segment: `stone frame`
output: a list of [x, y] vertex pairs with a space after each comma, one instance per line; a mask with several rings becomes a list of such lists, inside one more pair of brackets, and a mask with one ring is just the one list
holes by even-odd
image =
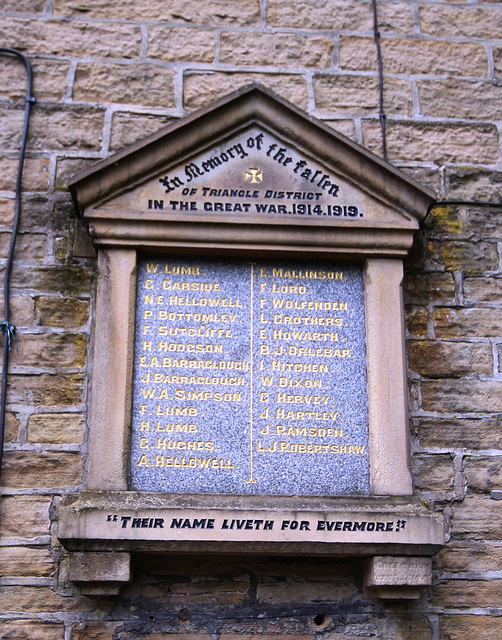
[[[136, 290], [135, 277], [137, 251], [129, 249], [105, 249], [98, 252], [99, 277], [96, 311], [96, 334], [94, 344], [93, 384], [90, 423], [87, 489], [123, 491], [128, 489], [128, 431], [130, 416]], [[370, 453], [370, 495], [412, 495], [412, 482], [409, 464], [409, 449], [405, 375], [404, 328], [401, 287], [403, 273], [402, 260], [372, 258], [364, 261], [365, 289], [365, 305], [367, 312], [367, 359]], [[386, 326], [385, 334], [379, 329]]]
[[[434, 194], [401, 172], [259, 86], [252, 85], [77, 174], [69, 184], [75, 203], [86, 221], [98, 253], [98, 274], [86, 492], [65, 502], [60, 513], [59, 536], [66, 548], [81, 552], [157, 550], [211, 552], [345, 554], [384, 556], [384, 560], [372, 561], [367, 586], [384, 597], [387, 589], [396, 598], [395, 586], [403, 586], [404, 597], [416, 597], [418, 583], [410, 584], [403, 578], [375, 577], [388, 554], [431, 556], [444, 542], [441, 517], [427, 512], [414, 497], [410, 469], [402, 292], [403, 260], [412, 246], [413, 236], [434, 200]], [[370, 461], [370, 497], [295, 497], [145, 494], [128, 491], [128, 431], [130, 422], [136, 288], [135, 277], [137, 255], [143, 252], [150, 254], [235, 255], [265, 258], [277, 255], [356, 260], [364, 265]], [[364, 174], [364, 184], [358, 185], [388, 214], [384, 222], [369, 219], [350, 226], [341, 221], [262, 219], [230, 219], [218, 214], [203, 219], [180, 215], [165, 218], [154, 212], [147, 215], [120, 207], [110, 208], [106, 205], [190, 154], [202, 145], [206, 147], [254, 122], [301, 147], [355, 185]], [[127, 539], [91, 531], [96, 516], [109, 511], [138, 510], [147, 505], [151, 512], [174, 508], [245, 513], [269, 508], [272, 502], [274, 512], [399, 513], [418, 520], [415, 534], [403, 544], [368, 541], [325, 544], [319, 541], [255, 540], [247, 541]], [[85, 584], [76, 568], [73, 580]]]

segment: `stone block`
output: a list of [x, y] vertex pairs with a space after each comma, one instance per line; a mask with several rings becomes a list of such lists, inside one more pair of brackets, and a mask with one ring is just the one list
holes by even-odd
[[[10, 298], [10, 320], [17, 328], [29, 326], [35, 322], [35, 300], [28, 296], [24, 296], [12, 295]], [[4, 299], [2, 295], [0, 298], [0, 316], [4, 319]]]
[[68, 414], [36, 414], [29, 417], [27, 428], [27, 438], [28, 442], [32, 442], [58, 444], [79, 444], [82, 440], [84, 425], [84, 416], [80, 414], [66, 413]]
[[502, 202], [502, 172], [498, 171], [483, 170], [479, 168], [465, 167], [451, 168], [449, 167], [445, 169], [445, 189], [447, 198], [466, 200], [498, 202]]
[[[72, 640], [117, 640], [117, 636], [124, 640], [134, 640], [137, 636], [137, 631], [138, 625], [124, 629], [124, 625], [122, 621], [117, 622], [93, 621], [86, 621], [84, 622], [78, 622], [73, 625], [72, 636]], [[148, 628], [148, 636], [149, 640], [211, 640], [211, 634], [202, 632], [198, 629], [191, 631], [185, 633], [173, 630], [169, 623], [161, 623]], [[249, 636], [234, 633], [227, 637], [234, 639], [238, 638], [242, 640], [252, 640]], [[275, 640], [285, 640], [282, 635], [274, 634]], [[274, 640], [269, 636], [259, 635], [266, 640]], [[290, 640], [297, 640], [296, 636], [292, 635]], [[225, 638], [225, 634], [220, 634], [221, 639]], [[298, 640], [307, 640], [303, 637], [299, 637]], [[143, 622], [139, 626], [143, 627]]]
[[481, 572], [487, 572], [492, 571], [494, 566], [501, 566], [502, 560], [502, 543], [478, 542], [472, 542], [453, 544], [446, 545], [439, 553], [438, 557], [442, 570], [450, 573]]
[[[350, 0], [337, 0], [336, 4], [319, 0], [298, 0], [294, 3], [289, 0], [268, 0], [267, 5], [267, 12], [266, 16], [268, 25], [274, 27], [289, 27], [303, 29], [326, 29], [328, 24], [331, 29], [339, 31], [373, 31], [373, 17], [371, 3], [364, 0], [355, 3]], [[378, 10], [379, 30], [383, 32], [414, 33], [414, 20], [411, 8], [407, 3], [397, 2], [390, 5], [383, 3], [379, 5]]]
[[494, 46], [493, 51], [494, 67], [495, 77], [502, 78], [502, 46]]
[[173, 62], [187, 61], [192, 63], [196, 62], [209, 63], [213, 62], [215, 58], [218, 39], [216, 31], [204, 30], [197, 30], [192, 28], [172, 27], [154, 25], [149, 27], [147, 57]]
[[429, 311], [424, 307], [408, 307], [405, 309], [406, 329], [411, 337], [420, 338], [427, 337], [428, 331]]
[[11, 281], [11, 287], [20, 289], [24, 288], [35, 289], [41, 294], [45, 293], [58, 294], [64, 297], [72, 295], [73, 297], [77, 291], [79, 295], [85, 295], [91, 293], [93, 284], [93, 271], [89, 267], [72, 264], [61, 266], [43, 266], [41, 265], [33, 267], [25, 264], [20, 265], [15, 262], [12, 272]]
[[92, 164], [95, 161], [81, 158], [62, 158], [57, 158], [56, 163], [56, 174], [55, 185], [56, 189], [67, 191], [69, 180], [74, 174]]
[[100, 150], [101, 144], [104, 120], [104, 112], [102, 108], [82, 106], [62, 106], [43, 105], [34, 110], [33, 117], [30, 123], [30, 135], [28, 145], [29, 149], [38, 151], [59, 150], [74, 148], [88, 151], [92, 150], [96, 151]]
[[84, 102], [115, 103], [137, 104], [167, 107], [174, 106], [174, 71], [164, 67], [145, 63], [131, 64], [93, 63], [78, 63], [73, 88], [73, 100]]
[[448, 454], [436, 454], [432, 455], [420, 454], [415, 454], [412, 458], [411, 464], [415, 490], [438, 493], [444, 496], [452, 492], [455, 473], [452, 456]]
[[[234, 5], [230, 4], [225, 0], [199, 0], [196, 4], [191, 0], [177, 0], [168, 4], [154, 0], [143, 0], [140, 4], [134, 0], [123, 0], [120, 5], [120, 19], [125, 20], [156, 20], [173, 23], [214, 26], [241, 26], [260, 25], [260, 5], [259, 0], [243, 0]], [[117, 19], [117, 5], [106, 0], [94, 0], [91, 5], [84, 0], [53, 0], [53, 11], [55, 16], [74, 16], [79, 17], [84, 15], [94, 18]]]
[[11, 537], [32, 538], [49, 534], [49, 510], [52, 498], [45, 496], [15, 495], [16, 496], [3, 495], [0, 504], [0, 520], [2, 524], [2, 536], [7, 537]]
[[[29, 51], [31, 55], [40, 54], [44, 55], [110, 58], [131, 58], [138, 57], [141, 50], [142, 34], [139, 24], [128, 24], [112, 22], [97, 22], [57, 20], [35, 20], [18, 17], [20, 18], [3, 18], [0, 28], [0, 40], [8, 42], [11, 47]], [[75, 131], [79, 128], [74, 125]]]
[[429, 213], [424, 223], [424, 229], [427, 231], [428, 237], [439, 238], [454, 238], [467, 237], [467, 230], [466, 225], [461, 216], [461, 212], [459, 207], [452, 205], [443, 205], [439, 206], [434, 206]]
[[0, 224], [11, 227], [14, 219], [15, 213], [15, 203], [14, 194], [10, 197], [0, 197]]
[[466, 38], [479, 38], [483, 39], [498, 38], [502, 29], [502, 10], [497, 7], [463, 7], [439, 5], [421, 5], [419, 11], [420, 29], [423, 34], [445, 37]]
[[59, 623], [40, 621], [36, 621], [20, 620], [19, 619], [12, 621], [3, 621], [0, 638], [4, 640], [65, 640], [65, 627], [63, 622]]
[[409, 610], [406, 614], [393, 616], [392, 619], [383, 619], [379, 625], [380, 631], [381, 638], [392, 638], [396, 640], [433, 640], [433, 628], [427, 615], [412, 614]]
[[[498, 163], [500, 157], [498, 135], [495, 127], [491, 124], [437, 123], [433, 124], [414, 122], [394, 122], [389, 119], [387, 126], [387, 149], [389, 161], [407, 161], [434, 162], [438, 164], [449, 163]], [[381, 155], [381, 124], [376, 121], [363, 122], [363, 132], [364, 144], [373, 152]]]
[[435, 272], [437, 273], [415, 274], [405, 274], [404, 287], [406, 304], [438, 304], [453, 303], [455, 299], [455, 284], [451, 273], [447, 273]]
[[481, 120], [499, 120], [502, 116], [502, 86], [493, 82], [472, 80], [461, 80], [454, 78], [422, 80], [417, 81], [420, 109], [422, 115], [436, 118], [445, 117]]
[[496, 338], [500, 336], [502, 332], [502, 309], [492, 308], [453, 308], [439, 307], [434, 310], [433, 315], [433, 319], [436, 338], [482, 337], [483, 338]]
[[479, 208], [472, 207], [466, 210], [467, 228], [474, 234], [478, 234], [487, 238], [502, 240], [502, 217], [500, 214], [500, 209], [492, 209], [483, 207]]
[[[60, 101], [65, 95], [67, 80], [67, 76], [70, 65], [69, 61], [61, 60], [54, 60], [31, 58], [33, 73], [33, 93], [39, 101]], [[17, 58], [6, 58], [2, 56], [2, 64], [0, 68], [0, 85], [2, 89], [2, 96], [12, 101], [24, 101], [26, 92], [26, 82], [25, 78], [26, 72], [24, 64]]]
[[[21, 213], [19, 231], [22, 232], [30, 231], [39, 232], [41, 231], [46, 232], [46, 228], [49, 223], [50, 217], [50, 211], [52, 204], [44, 194], [30, 194], [25, 193], [22, 198], [21, 205]], [[26, 190], [26, 183], [24, 187]]]
[[24, 614], [38, 614], [43, 611], [46, 615], [51, 613], [68, 612], [80, 614], [84, 612], [93, 612], [97, 609], [93, 604], [93, 600], [75, 595], [69, 596], [60, 595], [48, 587], [36, 586], [3, 586], [0, 592], [0, 610], [5, 613], [13, 612]]
[[311, 580], [307, 578], [300, 580], [291, 575], [281, 576], [264, 576], [259, 582], [257, 588], [257, 600], [264, 606], [270, 606], [277, 602], [289, 603], [290, 607], [294, 603], [304, 602], [312, 603], [321, 601], [332, 602], [336, 593], [336, 599], [341, 599], [349, 601], [358, 595], [358, 587], [348, 573], [343, 570], [331, 577], [326, 576], [323, 580]]
[[[47, 257], [47, 236], [44, 234], [36, 234], [24, 233], [17, 236], [15, 254], [17, 260], [31, 261], [42, 260]], [[0, 255], [7, 255], [8, 253], [11, 240], [11, 232], [6, 233], [0, 233]]]
[[82, 462], [80, 454], [67, 452], [10, 451], [4, 453], [2, 477], [3, 486], [15, 488], [52, 487], [63, 487], [69, 485], [75, 485], [80, 483], [82, 468]]
[[[485, 78], [488, 72], [488, 59], [482, 44], [452, 42], [436, 40], [405, 39], [399, 38], [383, 37], [381, 41], [381, 45], [384, 71], [390, 74], [447, 74], [465, 76], [479, 76]], [[362, 37], [343, 34], [340, 38], [340, 66], [343, 70], [364, 71], [378, 71], [377, 51], [374, 38]]]
[[499, 255], [498, 257], [497, 243], [480, 241], [462, 242], [451, 241], [443, 242], [434, 240], [428, 242], [427, 247], [428, 254], [426, 260], [431, 269], [444, 267], [448, 271], [462, 271], [467, 275], [479, 275], [487, 271], [494, 271], [498, 269]]
[[457, 446], [472, 449], [502, 449], [502, 417], [498, 417], [470, 418], [421, 418], [416, 429], [417, 435], [417, 440], [421, 447], [448, 447]]
[[493, 357], [491, 345], [487, 344], [481, 344], [450, 342], [424, 341], [410, 341], [408, 345], [409, 369], [423, 376], [436, 378], [443, 377], [458, 377], [467, 376], [474, 372], [480, 374], [493, 374]]
[[[379, 82], [377, 77], [350, 75], [315, 75], [314, 80], [314, 92], [316, 107], [319, 111], [355, 115], [363, 115], [368, 113], [379, 114]], [[407, 80], [401, 79], [388, 79], [384, 85], [384, 98], [386, 113], [390, 114], [413, 115], [413, 100], [411, 83]]]
[[502, 618], [496, 616], [484, 615], [454, 614], [447, 614], [441, 617], [440, 624], [440, 640], [471, 640], [475, 638], [486, 640], [500, 640], [500, 636], [502, 628]]
[[77, 405], [83, 402], [84, 378], [81, 374], [58, 374], [22, 375], [11, 374], [8, 383], [9, 402], [13, 404], [26, 404], [38, 406], [60, 406], [65, 407]]
[[349, 119], [332, 119], [327, 118], [323, 120], [324, 124], [328, 125], [336, 131], [349, 138], [355, 141], [356, 135], [354, 121]]
[[41, 548], [15, 547], [0, 547], [0, 577], [49, 577], [55, 570], [55, 564], [49, 550]]
[[32, 334], [24, 333], [17, 336], [18, 350], [11, 353], [11, 365], [39, 368], [48, 366], [52, 368], [60, 367], [81, 368], [85, 366], [86, 361], [88, 337], [84, 334], [56, 334], [52, 333], [40, 334]]
[[502, 278], [493, 277], [487, 278], [478, 277], [480, 278], [465, 278], [463, 281], [463, 290], [465, 299], [471, 302], [499, 302], [502, 298]]
[[425, 557], [376, 556], [369, 559], [366, 569], [365, 576], [365, 585], [371, 587], [400, 586], [429, 586], [432, 582], [432, 563], [431, 558]]
[[271, 33], [223, 32], [220, 39], [220, 60], [224, 63], [236, 65], [257, 65], [281, 67], [301, 67], [325, 69], [331, 68], [334, 45], [332, 41], [325, 37], [312, 37], [289, 33]]
[[[25, 158], [23, 174], [23, 186], [29, 185], [29, 191], [46, 190], [49, 184], [49, 175], [50, 161], [49, 157], [30, 158]], [[11, 190], [14, 196], [16, 184], [18, 165], [18, 160], [13, 158], [0, 157], [0, 190]]]
[[189, 73], [184, 76], [184, 107], [190, 111], [200, 108], [217, 100], [223, 95], [255, 81], [259, 82], [300, 108], [306, 109], [308, 102], [307, 88], [305, 78], [299, 75], [281, 74], [239, 73]]
[[446, 379], [438, 381], [422, 381], [421, 386], [422, 391], [423, 407], [424, 411], [436, 411], [440, 413], [459, 413], [481, 412], [496, 413], [502, 411], [502, 381], [454, 380]]
[[502, 490], [502, 456], [488, 456], [482, 457], [466, 456], [464, 460], [464, 468], [466, 479], [468, 489], [476, 492], [489, 493], [493, 490]]
[[[311, 640], [312, 636], [310, 634], [292, 633], [260, 633], [260, 640]], [[252, 640], [256, 636], [252, 633], [228, 633], [220, 634], [220, 640]], [[328, 624], [331, 617], [327, 617], [324, 625]], [[156, 636], [155, 640], [160, 640], [161, 636]]]
[[454, 503], [451, 525], [452, 540], [456, 542], [461, 540], [480, 541], [500, 541], [502, 538], [502, 522], [500, 516], [500, 502], [481, 495], [469, 494], [462, 502]]
[[14, 413], [8, 412], [7, 411], [5, 419], [5, 425], [4, 442], [12, 442], [18, 439], [19, 431], [19, 427], [21, 423]]
[[[426, 615], [411, 614], [408, 604], [391, 603], [390, 607], [385, 605], [385, 611], [392, 610], [392, 616], [383, 616], [350, 614], [343, 616], [343, 623], [337, 615], [328, 621], [329, 629], [325, 631], [324, 636], [327, 640], [359, 640], [363, 638], [371, 638], [399, 640], [433, 640], [431, 625]], [[406, 615], [401, 614], [401, 610], [408, 610]]]
[[146, 136], [156, 132], [170, 123], [173, 119], [162, 116], [153, 116], [125, 113], [113, 113], [110, 145], [110, 149], [115, 151], [119, 150], [140, 140]]
[[40, 297], [37, 301], [37, 315], [41, 326], [56, 327], [70, 329], [84, 326], [89, 322], [90, 305], [90, 301], [72, 298], [50, 297]]
[[[399, 163], [399, 168], [423, 185], [430, 188], [436, 195], [439, 199], [441, 192], [441, 175], [437, 169], [430, 167], [410, 166], [405, 162]], [[428, 217], [432, 214], [429, 211]]]
[[71, 246], [71, 242], [70, 238], [66, 237], [53, 237], [53, 252], [55, 260], [62, 262], [66, 261], [70, 256]]
[[130, 553], [110, 552], [72, 552], [70, 556], [69, 579], [79, 585], [87, 585], [98, 582], [103, 583], [110, 583], [125, 584], [131, 581], [132, 576], [130, 563], [131, 559]]
[[[459, 609], [463, 607], [474, 608], [479, 608], [498, 607], [500, 603], [500, 595], [501, 591], [500, 580], [464, 580], [454, 579], [441, 582], [432, 587], [430, 605], [434, 607], [442, 607]], [[485, 635], [477, 636], [472, 636], [485, 639]]]
[[249, 581], [245, 580], [227, 580], [216, 582], [210, 578], [202, 577], [199, 581], [172, 585], [172, 592], [175, 597], [180, 598], [184, 604], [199, 602], [201, 598], [206, 598], [212, 602], [213, 606], [226, 607], [244, 605], [247, 600], [247, 596], [250, 585]]
[[[0, 146], [3, 150], [16, 151], [20, 146], [24, 122], [24, 109], [16, 105], [13, 106], [6, 103], [0, 104]], [[15, 189], [15, 181], [11, 188]]]
[[36, 14], [43, 12], [45, 5], [45, 0], [5, 0], [2, 4], [2, 11], [7, 12], [30, 13]]
[[123, 624], [121, 622], [87, 621], [85, 622], [77, 622], [73, 625], [72, 632], [72, 640], [115, 640], [117, 636], [116, 637], [115, 629]]

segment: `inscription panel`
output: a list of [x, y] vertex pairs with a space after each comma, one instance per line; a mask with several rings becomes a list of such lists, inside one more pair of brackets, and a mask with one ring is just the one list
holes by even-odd
[[368, 433], [363, 279], [361, 267], [347, 263], [259, 263], [190, 259], [161, 261], [148, 259], [138, 263], [137, 307], [131, 450], [131, 487], [138, 490], [198, 493], [337, 495], [369, 493]]
[[183, 217], [192, 219], [224, 216], [229, 219], [281, 218], [302, 219], [327, 223], [336, 221], [343, 226], [358, 226], [379, 212], [379, 220], [388, 219], [389, 213], [378, 203], [348, 181], [300, 149], [258, 126], [254, 125], [203, 152], [199, 152], [147, 182], [106, 204], [106, 208], [128, 211], [140, 211], [150, 218]]

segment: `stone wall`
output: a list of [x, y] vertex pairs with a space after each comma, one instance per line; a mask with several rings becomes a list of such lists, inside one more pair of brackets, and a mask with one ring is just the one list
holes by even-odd
[[[135, 557], [135, 581], [118, 599], [86, 598], [67, 580], [67, 556], [55, 537], [55, 519], [61, 496], [78, 491], [85, 474], [89, 344], [92, 335], [96, 263], [88, 237], [75, 213], [66, 186], [70, 174], [255, 79], [381, 156], [382, 137], [378, 112], [378, 71], [371, 2], [360, 0], [175, 0], [166, 3], [159, 0], [3, 0], [0, 10], [0, 43], [25, 51], [34, 65], [34, 107], [25, 169], [22, 219], [12, 279], [12, 320], [16, 327], [19, 351], [11, 353], [7, 428], [0, 508], [0, 638], [61, 640], [165, 638], [174, 633], [182, 640], [261, 637], [330, 640], [365, 637], [406, 640], [496, 640], [502, 636], [502, 492], [502, 344], [501, 263], [502, 219], [499, 206], [439, 205], [430, 214], [406, 264], [406, 300], [414, 489], [431, 508], [445, 510], [448, 544], [435, 560], [434, 586], [413, 603], [386, 603], [364, 596], [362, 586], [363, 560]], [[502, 53], [502, 3], [481, 1], [377, 1], [382, 46], [389, 160], [435, 190], [439, 199], [501, 201]], [[15, 177], [24, 110], [25, 75], [21, 63], [0, 57], [0, 252], [6, 256], [14, 212]]]

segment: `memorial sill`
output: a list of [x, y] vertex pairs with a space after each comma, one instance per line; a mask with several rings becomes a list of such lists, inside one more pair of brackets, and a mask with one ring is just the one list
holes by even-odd
[[65, 547], [72, 551], [145, 551], [183, 552], [303, 554], [312, 555], [434, 555], [444, 543], [443, 515], [427, 510], [419, 499], [408, 497], [333, 497], [196, 495], [153, 493], [126, 491], [97, 491], [67, 497], [60, 507], [58, 536]]

